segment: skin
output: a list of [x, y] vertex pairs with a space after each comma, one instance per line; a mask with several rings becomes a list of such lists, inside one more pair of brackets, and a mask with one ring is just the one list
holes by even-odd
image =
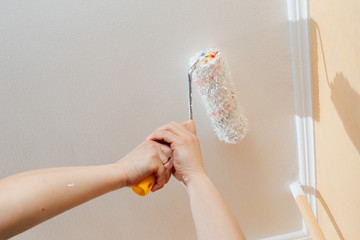
[[199, 141], [196, 135], [195, 123], [191, 120], [181, 124], [174, 122], [161, 127], [154, 131], [147, 139], [162, 141], [168, 143], [173, 151], [173, 155], [172, 159], [175, 170], [174, 174], [176, 178], [184, 183], [188, 191], [193, 219], [195, 224], [197, 235], [199, 240], [225, 239], [230, 240], [242, 240], [246, 239], [236, 219], [220, 194], [206, 173], [202, 159]]
[[239, 225], [221, 196], [206, 174], [201, 154], [200, 145], [196, 133], [194, 121], [188, 121], [181, 123], [172, 122], [159, 128], [149, 135], [146, 140], [119, 161], [113, 164], [94, 166], [56, 168], [35, 170], [21, 173], [0, 180], [0, 240], [5, 240], [22, 232], [61, 213], [99, 196], [118, 189], [135, 185], [151, 174], [155, 176], [156, 182], [152, 190], [154, 192], [162, 188], [169, 180], [172, 174], [180, 181], [184, 183], [188, 191], [192, 213], [197, 233], [199, 239], [214, 239], [241, 240], [245, 238]]
[[146, 140], [119, 161], [113, 164], [94, 166], [70, 167], [34, 170], [14, 175], [4, 179], [0, 180], [0, 239], [5, 240], [57, 215], [92, 199], [112, 191], [128, 186], [135, 185], [150, 174], [154, 174], [156, 178], [156, 182], [153, 188], [153, 192], [159, 190], [169, 181], [173, 168], [172, 164], [169, 160], [172, 155], [171, 149], [166, 145], [150, 140]]

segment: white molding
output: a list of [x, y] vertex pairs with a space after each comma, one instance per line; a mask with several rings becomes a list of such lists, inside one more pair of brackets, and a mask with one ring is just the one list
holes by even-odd
[[[312, 84], [311, 61], [311, 54], [310, 21], [310, 17], [309, 0], [288, 0], [288, 9], [290, 36], [290, 44], [292, 67], [292, 74], [294, 86], [295, 119], [296, 123], [298, 146], [299, 170], [299, 180], [301, 184], [316, 189], [315, 153], [313, 115], [313, 95]], [[316, 210], [316, 196], [312, 195], [309, 198], [310, 204], [313, 210]], [[316, 217], [316, 211], [314, 211]]]
[[[297, 132], [299, 171], [299, 180], [301, 184], [316, 189], [315, 149], [314, 140], [313, 111], [313, 94], [312, 85], [311, 62], [311, 48], [310, 25], [310, 4], [309, 0], [287, 0], [290, 38], [290, 50], [292, 66], [292, 74], [294, 87], [295, 121]], [[316, 196], [312, 195], [307, 195], [309, 203], [313, 210], [316, 217], [317, 215]], [[307, 232], [305, 224], [303, 222], [303, 229]]]
[[[289, 25], [289, 33], [292, 74], [294, 89], [294, 100], [295, 118], [297, 141], [299, 168], [299, 181], [301, 184], [311, 188], [316, 189], [315, 153], [314, 137], [313, 114], [313, 99], [311, 65], [310, 10], [310, 4], [309, 0], [287, 0], [287, 6]], [[294, 232], [263, 239], [261, 240], [306, 240], [311, 239], [303, 221], [302, 230]], [[307, 194], [307, 196], [311, 207], [316, 217], [317, 215], [316, 196]]]

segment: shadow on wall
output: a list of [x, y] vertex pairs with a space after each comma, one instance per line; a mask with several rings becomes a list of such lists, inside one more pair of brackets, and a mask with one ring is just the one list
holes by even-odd
[[[330, 82], [328, 74], [326, 59], [321, 34], [318, 24], [311, 18], [311, 25], [312, 61], [313, 97], [313, 104], [314, 120], [320, 123], [321, 117], [321, 109], [319, 95], [319, 69], [324, 71], [326, 83], [331, 91], [330, 99], [336, 110], [348, 136], [359, 153], [360, 153], [360, 95], [351, 86], [349, 81], [342, 72], [337, 72]], [[338, 235], [339, 239], [343, 240], [344, 237], [323, 197], [320, 192], [314, 189], [307, 189], [307, 193], [315, 195], [321, 204], [327, 215]], [[323, 66], [320, 66], [320, 62], [322, 62]]]
[[326, 80], [328, 85], [331, 90], [331, 100], [342, 122], [346, 132], [360, 155], [360, 96], [351, 86], [348, 79], [340, 72], [337, 73], [332, 82], [329, 80], [324, 51], [322, 42], [320, 29], [315, 21], [311, 18], [311, 31], [312, 53], [312, 59], [313, 63], [312, 67], [313, 89], [313, 94], [314, 116], [315, 121], [320, 122], [320, 111], [319, 88], [319, 64], [318, 47], [320, 47], [321, 53], [321, 58], [323, 62]]
[[[315, 121], [319, 122], [320, 120], [320, 110], [319, 89], [319, 79], [318, 68], [319, 63], [318, 54], [318, 40], [320, 43], [322, 42], [319, 29], [317, 24], [312, 18], [311, 20], [311, 51], [312, 69], [313, 91], [313, 117]], [[324, 64], [325, 72], [327, 80], [328, 80], [328, 78], [325, 59], [324, 58], [324, 54], [322, 46], [322, 44], [320, 44], [321, 47], [323, 60]]]
[[329, 84], [331, 91], [331, 99], [341, 119], [347, 134], [350, 138], [359, 153], [360, 153], [360, 96], [350, 85], [348, 79], [344, 77], [343, 73], [337, 73], [332, 83]]

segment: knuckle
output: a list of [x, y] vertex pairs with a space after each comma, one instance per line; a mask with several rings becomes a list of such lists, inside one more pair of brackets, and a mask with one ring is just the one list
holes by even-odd
[[168, 131], [172, 128], [172, 125], [170, 124], [168, 124], [164, 126], [160, 132], [162, 134], [163, 134]]

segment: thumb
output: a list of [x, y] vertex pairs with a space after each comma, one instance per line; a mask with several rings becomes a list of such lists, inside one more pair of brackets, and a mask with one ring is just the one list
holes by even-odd
[[189, 120], [187, 121], [179, 123], [182, 125], [188, 130], [195, 134], [196, 134], [196, 128], [195, 124], [193, 120]]

